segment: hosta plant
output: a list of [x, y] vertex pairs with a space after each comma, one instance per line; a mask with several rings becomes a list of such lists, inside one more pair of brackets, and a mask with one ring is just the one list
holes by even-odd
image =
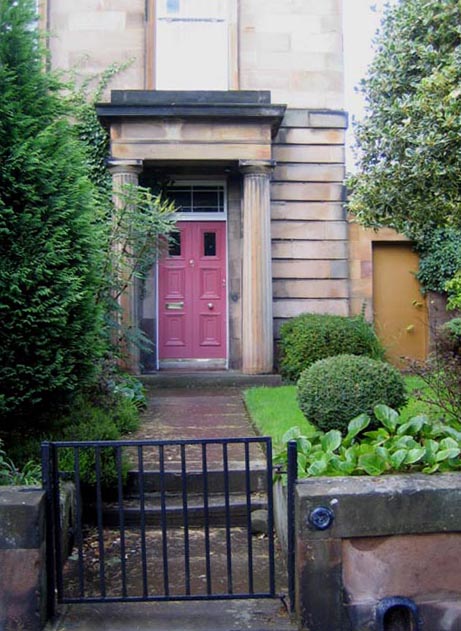
[[343, 437], [339, 430], [331, 430], [325, 433], [315, 429], [308, 435], [302, 435], [298, 427], [294, 427], [287, 431], [282, 439], [285, 447], [275, 458], [275, 464], [286, 465], [286, 444], [291, 440], [296, 440], [298, 449], [298, 477], [326, 476], [375, 475], [416, 472], [429, 473], [453, 471], [461, 469], [461, 431], [440, 421], [433, 421], [424, 415], [418, 415], [404, 422], [399, 413], [387, 406], [381, 404], [374, 407], [374, 414], [379, 423], [378, 428], [367, 432], [371, 419], [367, 414], [361, 414], [349, 422], [347, 434]]

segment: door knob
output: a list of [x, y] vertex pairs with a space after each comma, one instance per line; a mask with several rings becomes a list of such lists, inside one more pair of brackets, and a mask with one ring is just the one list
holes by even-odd
[[212, 308], [213, 310], [213, 305], [214, 307], [213, 303], [209, 302], [207, 306], [209, 307], [207, 308], [211, 310]]

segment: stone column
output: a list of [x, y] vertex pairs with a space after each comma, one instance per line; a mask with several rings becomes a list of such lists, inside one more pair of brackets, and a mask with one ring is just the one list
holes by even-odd
[[242, 371], [247, 374], [271, 373], [273, 369], [273, 329], [270, 213], [270, 181], [273, 164], [271, 161], [240, 161], [240, 169], [244, 176], [243, 197], [243, 259], [242, 282]]
[[[119, 208], [125, 203], [118, 193], [127, 185], [137, 186], [139, 182], [139, 175], [142, 170], [142, 160], [110, 160], [109, 167], [112, 176], [113, 188], [113, 197], [114, 205]], [[119, 300], [122, 311], [120, 320], [120, 324], [127, 329], [138, 327], [139, 323], [138, 302], [138, 286], [134, 278], [124, 293]], [[131, 373], [139, 373], [140, 354], [138, 346], [129, 343], [126, 348], [121, 350], [126, 351], [127, 357], [125, 366]]]

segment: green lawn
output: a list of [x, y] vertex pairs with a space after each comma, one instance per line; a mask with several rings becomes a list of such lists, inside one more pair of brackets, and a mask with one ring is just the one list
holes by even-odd
[[[281, 442], [281, 438], [288, 429], [297, 425], [303, 433], [307, 433], [311, 425], [305, 418], [297, 405], [296, 396], [296, 386], [281, 386], [272, 388], [268, 387], [256, 387], [245, 391], [244, 395], [247, 408], [254, 424], [261, 435], [267, 435], [273, 438], [275, 445]], [[416, 415], [424, 413], [434, 417], [438, 413], [437, 409], [411, 396], [412, 391], [419, 390], [423, 391], [427, 389], [422, 379], [416, 376], [406, 376], [405, 380], [409, 395], [409, 400], [406, 406], [402, 409], [401, 414], [404, 419], [408, 419]]]

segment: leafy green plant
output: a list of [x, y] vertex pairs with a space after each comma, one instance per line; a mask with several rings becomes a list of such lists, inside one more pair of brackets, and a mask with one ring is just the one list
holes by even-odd
[[345, 432], [349, 419], [364, 411], [372, 416], [374, 406], [382, 402], [398, 409], [406, 403], [405, 381], [399, 371], [390, 364], [367, 357], [343, 354], [320, 360], [302, 373], [298, 382], [298, 402], [301, 410], [309, 421], [324, 430], [335, 429]]
[[113, 383], [112, 391], [114, 395], [121, 395], [131, 401], [134, 405], [140, 409], [145, 407], [147, 403], [145, 388], [140, 380], [133, 376], [128, 374], [124, 374], [119, 377], [119, 379]]
[[[283, 437], [285, 445], [291, 440], [296, 440], [298, 451], [298, 477], [322, 476], [379, 475], [386, 474], [420, 472], [429, 474], [437, 472], [457, 471], [461, 469], [461, 427], [430, 420], [424, 415], [415, 416], [407, 421], [403, 420], [398, 412], [387, 406], [382, 404], [375, 406], [373, 413], [378, 422], [378, 428], [367, 432], [371, 426], [371, 417], [366, 414], [361, 414], [348, 423], [345, 437], [337, 429], [325, 433], [317, 430], [303, 436], [297, 426], [287, 431]], [[275, 464], [286, 466], [287, 456], [285, 447], [274, 459]]]
[[370, 324], [362, 317], [347, 317], [328, 315], [310, 314], [306, 313], [296, 317], [283, 324], [280, 330], [280, 372], [285, 380], [293, 382], [297, 381], [302, 371], [318, 360], [328, 357], [345, 353], [370, 356], [375, 359], [384, 359], [384, 351]]
[[434, 229], [428, 228], [423, 235], [418, 241], [416, 248], [419, 254], [419, 268], [416, 275], [424, 290], [430, 290], [441, 293], [445, 291], [446, 282], [452, 279], [458, 271], [461, 259], [461, 231], [451, 228], [442, 228]]
[[420, 377], [426, 386], [425, 390], [417, 394], [420, 400], [437, 406], [443, 416], [455, 422], [459, 419], [461, 407], [461, 318], [453, 318], [438, 328], [434, 334], [433, 343], [433, 348], [426, 362], [422, 363], [413, 362], [412, 370]]
[[[96, 408], [92, 421], [83, 422], [75, 426], [70, 426], [64, 431], [62, 439], [72, 441], [92, 441], [119, 440], [120, 432], [114, 420], [108, 417]], [[109, 447], [100, 449], [101, 482], [104, 487], [109, 487], [117, 482], [117, 472], [116, 453], [114, 448]], [[80, 479], [85, 484], [92, 485], [96, 484], [96, 452], [94, 447], [79, 449], [79, 461]], [[70, 448], [60, 448], [59, 453], [59, 470], [72, 473], [74, 469], [74, 450]], [[127, 460], [122, 459], [122, 474], [124, 478], [129, 468]]]
[[27, 461], [22, 468], [17, 467], [11, 459], [6, 454], [2, 447], [2, 443], [0, 440], [0, 486], [11, 485], [41, 485], [41, 467], [37, 462], [31, 461]]
[[359, 221], [373, 227], [390, 226], [417, 240], [429, 227], [461, 227], [459, 184], [461, 177], [461, 155], [459, 151], [459, 140], [461, 133], [461, 73], [459, 37], [459, 25], [461, 21], [461, 5], [459, 0], [406, 0], [398, 2], [387, 3], [379, 33], [375, 40], [376, 53], [361, 87], [366, 101], [366, 116], [355, 128], [359, 161], [359, 172], [349, 180], [349, 209]]

